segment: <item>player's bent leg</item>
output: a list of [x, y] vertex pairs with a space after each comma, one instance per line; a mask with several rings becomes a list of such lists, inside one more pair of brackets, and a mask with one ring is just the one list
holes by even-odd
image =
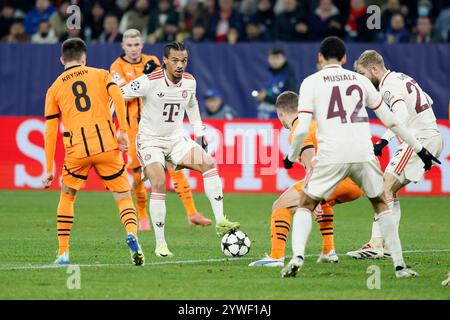
[[319, 256], [316, 262], [319, 263], [337, 263], [339, 260], [338, 256], [336, 253], [334, 245], [334, 211], [332, 207], [326, 201], [325, 203], [321, 204], [322, 213], [317, 221], [319, 224], [320, 231], [322, 236], [322, 252]]
[[58, 246], [58, 250], [57, 259], [53, 262], [56, 264], [70, 264], [69, 253], [69, 243], [70, 235], [72, 227], [74, 220], [74, 204], [76, 197], [77, 190], [69, 187], [63, 184], [61, 191], [60, 200], [58, 204], [57, 213], [57, 226]]
[[145, 175], [149, 178], [152, 188], [149, 204], [151, 217], [155, 234], [155, 255], [159, 257], [171, 257], [173, 255], [168, 248], [165, 238], [165, 231], [166, 209], [165, 199], [166, 195], [166, 182], [165, 171], [162, 163], [158, 162], [152, 162], [145, 167]]
[[170, 176], [173, 181], [174, 187], [177, 194], [181, 200], [185, 209], [188, 219], [189, 224], [194, 225], [208, 226], [212, 224], [211, 220], [204, 217], [196, 208], [191, 188], [190, 187], [189, 182], [184, 173], [183, 170], [175, 170], [171, 164], [167, 163], [166, 164]]
[[147, 191], [144, 183], [142, 180], [142, 171], [141, 167], [137, 167], [132, 169], [133, 182], [132, 186], [132, 190], [137, 206], [138, 215], [139, 219], [139, 231], [151, 231], [150, 222], [149, 217], [147, 211], [148, 202]]
[[223, 209], [223, 190], [222, 183], [215, 164], [213, 160], [203, 149], [198, 146], [194, 146], [188, 151], [177, 164], [177, 165], [191, 169], [202, 173], [204, 185], [205, 193], [209, 200], [215, 217], [216, 225], [216, 232], [218, 236], [222, 236], [231, 230], [235, 230], [240, 227], [240, 223], [230, 221], [224, 216]]
[[250, 263], [249, 266], [280, 267], [284, 266], [286, 243], [290, 231], [292, 215], [297, 207], [299, 200], [299, 195], [298, 191], [294, 185], [287, 189], [273, 204], [272, 208], [270, 233], [271, 237], [271, 254], [259, 260]]

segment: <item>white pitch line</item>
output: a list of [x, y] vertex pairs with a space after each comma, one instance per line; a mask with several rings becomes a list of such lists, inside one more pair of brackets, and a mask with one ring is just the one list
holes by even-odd
[[[219, 258], [211, 259], [189, 260], [171, 260], [156, 262], [146, 262], [143, 267], [150, 266], [162, 265], [179, 264], [190, 264], [210, 262], [220, 262], [250, 260], [254, 260], [260, 257], [242, 257], [240, 258]], [[68, 268], [68, 265], [23, 265], [5, 264], [1, 265], [0, 263], [0, 271], [9, 270], [20, 270], [43, 269]], [[134, 267], [130, 264], [121, 263], [123, 264], [117, 263], [119, 264], [72, 264], [81, 267], [87, 268], [92, 267]], [[439, 253], [450, 252], [450, 249], [431, 249], [427, 250], [405, 250], [402, 252], [406, 254], [417, 253]], [[318, 256], [315, 254], [307, 255], [305, 257], [313, 257]]]

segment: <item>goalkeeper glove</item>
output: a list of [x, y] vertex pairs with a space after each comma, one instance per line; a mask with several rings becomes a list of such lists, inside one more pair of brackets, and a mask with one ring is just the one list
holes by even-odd
[[144, 66], [143, 74], [149, 74], [155, 70], [155, 69], [160, 66], [153, 61], [154, 60], [149, 60]]
[[374, 153], [377, 156], [382, 156], [382, 149], [386, 146], [387, 146], [389, 142], [387, 140], [383, 139], [382, 139], [373, 145]]
[[286, 169], [291, 169], [293, 166], [293, 162], [292, 162], [288, 159], [288, 155], [287, 154], [283, 160], [285, 170]]
[[204, 150], [206, 153], [208, 150], [208, 144], [206, 140], [205, 136], [201, 136], [196, 138], [196, 141]]
[[421, 159], [424, 163], [424, 167], [425, 171], [429, 171], [431, 169], [433, 162], [434, 161], [439, 164], [441, 164], [441, 162], [430, 153], [427, 149], [423, 148], [417, 154]]

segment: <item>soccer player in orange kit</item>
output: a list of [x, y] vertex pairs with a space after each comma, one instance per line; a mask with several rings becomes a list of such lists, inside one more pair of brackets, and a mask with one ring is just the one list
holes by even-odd
[[[57, 225], [59, 249], [55, 264], [69, 264], [69, 241], [71, 229], [74, 221], [74, 204], [77, 192], [84, 186], [91, 168], [94, 167], [107, 189], [111, 191], [118, 207], [121, 220], [127, 233], [126, 240], [131, 252], [132, 261], [136, 265], [144, 265], [144, 256], [137, 239], [137, 220], [135, 208], [131, 197], [130, 188], [121, 151], [127, 151], [129, 143], [127, 132], [129, 128], [126, 119], [125, 102], [117, 85], [113, 81], [107, 70], [99, 69], [86, 66], [86, 44], [79, 38], [73, 38], [65, 41], [61, 47], [61, 62], [65, 68], [48, 90], [46, 95], [45, 110], [46, 125], [45, 131], [46, 174], [43, 180], [43, 187], [48, 188], [55, 178], [53, 165], [60, 117], [64, 126], [63, 142], [66, 150], [63, 169], [61, 195], [57, 210]], [[116, 136], [115, 126], [111, 116], [109, 104], [110, 98], [114, 102], [120, 128], [120, 137]]]

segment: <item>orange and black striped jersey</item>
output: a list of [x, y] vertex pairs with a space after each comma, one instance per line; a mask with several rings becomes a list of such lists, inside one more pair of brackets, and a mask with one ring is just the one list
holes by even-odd
[[[302, 146], [301, 153], [300, 151], [299, 161], [303, 151], [310, 148], [314, 148], [316, 153], [317, 153], [318, 142], [317, 141], [316, 135], [317, 125], [316, 121], [311, 121], [310, 127], [308, 133]], [[292, 143], [293, 138], [293, 134], [298, 124], [298, 118], [296, 118], [293, 122], [290, 131], [289, 138], [289, 142]]]
[[55, 81], [47, 91], [45, 106], [45, 117], [47, 121], [46, 130], [46, 140], [47, 170], [52, 169], [57, 130], [58, 118], [61, 118], [65, 130], [63, 139], [66, 150], [66, 155], [77, 158], [82, 158], [118, 148], [118, 143], [115, 134], [115, 126], [112, 120], [109, 104], [111, 97], [115, 104], [121, 131], [128, 131], [128, 126], [125, 119], [125, 102], [118, 87], [112, 79], [107, 70], [100, 69], [78, 65], [66, 69]]
[[[159, 66], [161, 65], [159, 60], [156, 56], [150, 55], [141, 54], [141, 58], [139, 62], [133, 63], [126, 61], [123, 56], [116, 59], [112, 64], [110, 68], [110, 72], [112, 77], [116, 84], [122, 87], [143, 74], [144, 66], [148, 61], [152, 60]], [[132, 129], [137, 129], [140, 120], [141, 114], [142, 103], [141, 98], [136, 98], [126, 102], [127, 110], [126, 109], [127, 114], [126, 118], [131, 130]], [[157, 67], [154, 71], [160, 70], [160, 67]]]

